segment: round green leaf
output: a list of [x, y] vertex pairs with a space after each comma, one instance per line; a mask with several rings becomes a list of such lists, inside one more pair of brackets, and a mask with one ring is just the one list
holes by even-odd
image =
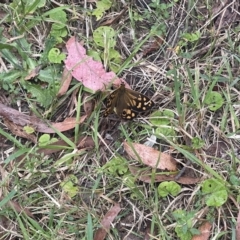
[[211, 111], [215, 111], [222, 107], [222, 106], [224, 102], [224, 101], [221, 94], [219, 92], [213, 91], [209, 93], [208, 93], [204, 101], [205, 104], [209, 106], [208, 107]]
[[158, 188], [158, 192], [159, 196], [164, 197], [166, 197], [168, 195], [176, 196], [180, 193], [181, 189], [180, 185], [177, 183], [173, 181], [168, 181], [170, 182], [163, 182], [159, 184]]
[[93, 32], [93, 39], [94, 41], [97, 45], [107, 49], [114, 48], [116, 44], [116, 39], [115, 41], [116, 34], [115, 30], [113, 28], [105, 26], [102, 26], [98, 28]]

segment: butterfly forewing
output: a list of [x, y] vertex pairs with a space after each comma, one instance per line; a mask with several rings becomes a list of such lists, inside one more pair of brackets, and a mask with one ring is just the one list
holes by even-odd
[[121, 86], [109, 95], [106, 100], [106, 109], [104, 113], [104, 116], [106, 116], [113, 112], [114, 108], [116, 109], [116, 112], [118, 116], [124, 119], [129, 120], [130, 120], [136, 117], [138, 112], [142, 112], [151, 109], [154, 104], [149, 98], [142, 94], [138, 92], [134, 91], [130, 89], [126, 89], [124, 84], [122, 82]]

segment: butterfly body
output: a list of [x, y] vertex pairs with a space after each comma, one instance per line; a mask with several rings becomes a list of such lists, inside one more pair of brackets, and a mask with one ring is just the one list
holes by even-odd
[[106, 102], [106, 109], [104, 113], [105, 117], [112, 113], [115, 110], [118, 116], [126, 120], [130, 120], [136, 117], [138, 112], [142, 112], [146, 111], [150, 109], [154, 106], [154, 103], [149, 98], [142, 94], [136, 91], [129, 89], [125, 88], [125, 87], [124, 83], [122, 83], [119, 88], [114, 91], [107, 97]]

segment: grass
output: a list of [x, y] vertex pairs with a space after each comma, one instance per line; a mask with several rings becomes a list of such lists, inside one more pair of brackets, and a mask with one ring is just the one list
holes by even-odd
[[[101, 221], [114, 204], [119, 203], [122, 209], [112, 221], [106, 239], [126, 239], [133, 240], [144, 239], [146, 233], [150, 239], [192, 239], [192, 236], [201, 232], [201, 227], [207, 222], [211, 227], [208, 239], [235, 239], [237, 235], [240, 190], [239, 171], [239, 80], [240, 73], [239, 22], [240, 10], [236, 3], [232, 2], [233, 11], [231, 16], [227, 15], [231, 6], [225, 5], [220, 9], [217, 3], [198, 1], [179, 2], [173, 1], [165, 3], [158, 1], [149, 2], [146, 6], [147, 1], [127, 2], [128, 8], [117, 21], [109, 25], [115, 30], [117, 42], [114, 48], [122, 59], [112, 58], [106, 44], [102, 47], [94, 43], [93, 32], [103, 23], [107, 23], [120, 13], [124, 7], [122, 1], [113, 1], [109, 9], [98, 9], [91, 15], [92, 9], [97, 9], [94, 3], [81, 1], [77, 3], [64, 0], [59, 3], [52, 0], [45, 2], [17, 1], [0, 5], [1, 22], [0, 29], [0, 103], [18, 110], [30, 116], [32, 113], [45, 121], [60, 122], [67, 117], [75, 117], [79, 119], [85, 114], [86, 98], [82, 97], [86, 93], [93, 109], [84, 122], [65, 132], [55, 129], [55, 134], [49, 134], [49, 141], [55, 138], [59, 141], [39, 146], [39, 139], [43, 134], [35, 129], [36, 143], [16, 134], [12, 129], [20, 127], [11, 125], [0, 113], [0, 151], [1, 155], [0, 216], [1, 225], [0, 239], [80, 239], [91, 240], [101, 225]], [[65, 43], [72, 35], [77, 35], [84, 43], [87, 49], [97, 53], [104, 63], [113, 66], [118, 76], [126, 80], [133, 89], [150, 97], [156, 104], [150, 113], [144, 113], [136, 120], [125, 122], [120, 120], [117, 116], [103, 117], [103, 98], [101, 93], [94, 93], [83, 87], [78, 81], [73, 80], [63, 96], [56, 96], [61, 85], [64, 62], [60, 60], [65, 54]], [[201, 178], [198, 183], [180, 184], [181, 190], [176, 196], [169, 194], [165, 197], [160, 196], [158, 190], [159, 183], [153, 178], [165, 172], [144, 166], [136, 159], [131, 159], [124, 150], [123, 141], [145, 144], [149, 138], [153, 139], [152, 148], [169, 154], [178, 161], [179, 172], [185, 165], [184, 177]], [[141, 172], [150, 174], [150, 184], [137, 179], [141, 176], [131, 174], [129, 166], [142, 167]], [[49, 51], [53, 48], [58, 48], [62, 54], [49, 59]], [[97, 22], [95, 16], [100, 16]]]

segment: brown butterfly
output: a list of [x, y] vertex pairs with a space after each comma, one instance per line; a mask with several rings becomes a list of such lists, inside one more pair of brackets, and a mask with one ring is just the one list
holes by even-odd
[[112, 92], [106, 99], [106, 109], [104, 113], [105, 117], [112, 113], [115, 107], [115, 109], [118, 116], [125, 120], [130, 120], [136, 117], [138, 112], [142, 112], [146, 111], [150, 109], [154, 106], [154, 103], [149, 98], [142, 94], [136, 91], [126, 88], [124, 83], [122, 83], [119, 88]]

